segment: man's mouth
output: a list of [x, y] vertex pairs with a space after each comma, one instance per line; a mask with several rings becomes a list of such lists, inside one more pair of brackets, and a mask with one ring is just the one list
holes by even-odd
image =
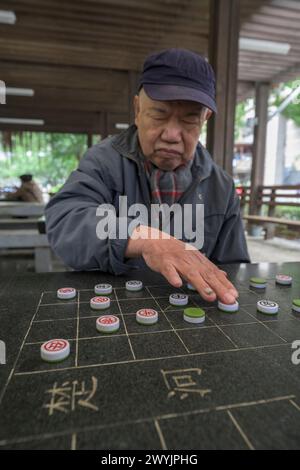
[[161, 148], [159, 149], [158, 149], [154, 152], [161, 154], [165, 156], [176, 157], [181, 157], [182, 155], [182, 153], [175, 150], [173, 149]]

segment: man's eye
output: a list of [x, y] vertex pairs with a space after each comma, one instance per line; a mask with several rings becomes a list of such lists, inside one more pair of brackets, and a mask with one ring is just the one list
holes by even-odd
[[195, 125], [196, 125], [200, 122], [199, 121], [198, 119], [186, 119], [182, 121], [186, 124]]
[[153, 119], [157, 121], [162, 121], [166, 119], [165, 117], [161, 116], [152, 116]]

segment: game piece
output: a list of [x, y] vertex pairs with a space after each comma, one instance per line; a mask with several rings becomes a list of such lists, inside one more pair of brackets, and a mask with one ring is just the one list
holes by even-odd
[[257, 310], [262, 313], [269, 314], [277, 314], [279, 309], [279, 305], [275, 302], [267, 300], [261, 300], [257, 302]]
[[104, 315], [97, 318], [96, 323], [96, 328], [99, 332], [104, 333], [112, 333], [117, 331], [120, 327], [120, 322], [118, 317], [113, 315]]
[[251, 287], [263, 289], [267, 287], [266, 286], [267, 284], [265, 279], [257, 277], [251, 277], [250, 280], [250, 285]]
[[192, 291], [197, 291], [197, 290], [192, 284], [188, 283], [187, 284], [187, 288]]
[[126, 289], [133, 292], [135, 291], [139, 291], [143, 289], [143, 285], [142, 281], [135, 280], [131, 280], [126, 282]]
[[169, 297], [169, 301], [171, 305], [178, 306], [183, 306], [188, 304], [188, 296], [184, 294], [180, 294], [174, 293], [176, 294], [171, 294]]
[[109, 308], [110, 304], [110, 298], [101, 296], [96, 296], [98, 297], [93, 297], [90, 301], [90, 306], [92, 309], [96, 309], [96, 310]]
[[232, 312], [230, 313], [237, 312], [239, 309], [239, 304], [237, 301], [232, 304], [226, 304], [219, 301], [218, 302], [218, 309], [225, 312]]
[[46, 342], [42, 345], [40, 349], [41, 357], [44, 361], [51, 362], [57, 362], [61, 361], [65, 359], [69, 356], [70, 352], [70, 345], [68, 341], [63, 339], [53, 339]]
[[112, 293], [112, 285], [108, 284], [98, 284], [94, 286], [94, 291], [97, 295], [110, 294]]
[[148, 309], [144, 308], [146, 309], [141, 309], [136, 312], [136, 321], [141, 324], [147, 325], [151, 325], [157, 323], [158, 319], [158, 312], [152, 309]]
[[292, 309], [296, 312], [300, 313], [300, 299], [294, 299], [292, 305]]
[[203, 309], [199, 308], [186, 308], [188, 309], [184, 309], [184, 313], [183, 317], [186, 322], [197, 324], [195, 323], [203, 323], [205, 320], [205, 312]]
[[291, 285], [292, 283], [292, 277], [287, 275], [281, 274], [277, 274], [276, 277], [276, 283], [282, 285]]
[[64, 288], [61, 288], [57, 290], [57, 297], [60, 299], [64, 300], [71, 299], [76, 297], [76, 289], [68, 287]]

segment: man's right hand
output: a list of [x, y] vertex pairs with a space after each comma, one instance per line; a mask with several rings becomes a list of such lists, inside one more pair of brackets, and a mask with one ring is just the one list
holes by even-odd
[[194, 247], [156, 229], [145, 226], [139, 226], [134, 231], [129, 239], [125, 256], [130, 258], [133, 257], [142, 256], [149, 267], [154, 271], [161, 273], [171, 285], [178, 288], [182, 286], [182, 278], [193, 285], [204, 299], [208, 301], [213, 301], [217, 298], [222, 302], [228, 304], [234, 303], [239, 294], [233, 285], [227, 278], [227, 274], [216, 266]]

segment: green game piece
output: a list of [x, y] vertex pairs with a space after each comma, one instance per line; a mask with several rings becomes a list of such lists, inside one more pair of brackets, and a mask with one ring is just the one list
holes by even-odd
[[294, 299], [293, 301], [293, 305], [297, 306], [295, 307], [300, 307], [300, 299]]
[[266, 283], [266, 279], [257, 277], [251, 277], [250, 280], [250, 282], [257, 284], [264, 284]]
[[200, 318], [205, 316], [205, 312], [203, 309], [199, 308], [188, 308], [184, 309], [184, 315], [188, 317], [195, 318]]

